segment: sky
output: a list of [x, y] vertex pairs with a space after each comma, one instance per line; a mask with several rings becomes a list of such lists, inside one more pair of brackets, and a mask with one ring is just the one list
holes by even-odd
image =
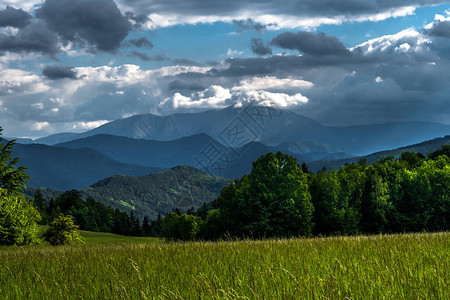
[[113, 120], [138, 114], [151, 113], [161, 115], [225, 108], [231, 105], [241, 107], [251, 102], [291, 110], [329, 126], [343, 126], [378, 123], [416, 121], [450, 123], [450, 1], [430, 0], [182, 0], [0, 0], [0, 125], [5, 136], [35, 138], [61, 132], [79, 132], [91, 129]]

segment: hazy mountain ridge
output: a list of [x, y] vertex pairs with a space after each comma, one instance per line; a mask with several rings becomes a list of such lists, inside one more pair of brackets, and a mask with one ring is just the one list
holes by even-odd
[[224, 146], [206, 134], [199, 134], [182, 138], [172, 141], [154, 141], [142, 139], [135, 139], [110, 135], [102, 134], [79, 139], [64, 143], [58, 144], [55, 146], [65, 147], [73, 149], [90, 148], [106, 155], [111, 158], [121, 162], [155, 167], [170, 168], [179, 165], [187, 165], [202, 169], [202, 165], [198, 162], [207, 151], [209, 146], [214, 145], [214, 149], [224, 155], [229, 159], [229, 165], [225, 168], [216, 171], [212, 168], [208, 171], [212, 174], [229, 178], [237, 178], [246, 174], [250, 171], [252, 162], [262, 155], [271, 152], [276, 152], [281, 151], [296, 157], [300, 161], [312, 161], [320, 159], [349, 157], [351, 155], [344, 153], [331, 153], [326, 151], [338, 150], [329, 146], [316, 143], [286, 143], [273, 147], [256, 142], [244, 145], [245, 149], [234, 149]]
[[450, 131], [450, 126], [441, 123], [421, 122], [412, 122], [335, 127], [324, 126], [313, 120], [288, 110], [274, 109], [264, 107], [250, 106], [246, 108], [236, 108], [230, 107], [219, 110], [211, 110], [199, 113], [182, 113], [165, 116], [159, 116], [151, 114], [143, 114], [113, 121], [86, 132], [77, 134], [61, 134], [36, 140], [36, 142], [54, 144], [99, 134], [108, 134], [133, 138], [163, 141], [170, 141], [202, 133], [206, 134], [228, 147], [233, 147], [237, 146], [226, 138], [226, 131], [239, 127], [244, 133], [246, 139], [263, 143], [269, 146], [273, 146], [288, 142], [312, 142], [324, 144], [344, 152], [355, 154], [364, 154], [387, 149], [392, 149], [447, 135]]
[[19, 157], [19, 164], [28, 167], [27, 172], [32, 178], [28, 180], [28, 185], [32, 187], [47, 187], [58, 190], [77, 189], [84, 187], [104, 178], [116, 174], [123, 174], [135, 176], [147, 174], [162, 171], [163, 169], [124, 163], [114, 160], [99, 152], [88, 148], [78, 149], [77, 150], [60, 147], [50, 146], [38, 144], [29, 144], [25, 145], [16, 143], [13, 153], [13, 157]]
[[450, 143], [450, 135], [440, 138], [438, 138], [420, 143], [407, 146], [391, 150], [387, 150], [374, 153], [369, 155], [363, 156], [359, 156], [350, 158], [330, 160], [324, 160], [312, 162], [308, 163], [308, 167], [315, 172], [323, 168], [324, 167], [328, 170], [333, 169], [337, 169], [347, 163], [355, 163], [362, 159], [366, 159], [367, 163], [372, 163], [384, 157], [392, 155], [396, 157], [400, 156], [404, 152], [408, 151], [420, 153], [426, 156], [429, 153], [436, 150], [442, 146]]

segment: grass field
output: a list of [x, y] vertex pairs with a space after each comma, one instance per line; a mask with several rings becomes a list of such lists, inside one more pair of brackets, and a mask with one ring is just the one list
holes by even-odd
[[118, 236], [83, 232], [87, 241], [86, 245], [66, 247], [36, 246], [0, 248], [0, 299], [152, 299], [156, 298], [179, 299], [378, 299], [450, 299], [450, 233], [391, 235], [256, 241], [165, 243], [155, 239], [144, 239], [126, 238], [114, 240]]

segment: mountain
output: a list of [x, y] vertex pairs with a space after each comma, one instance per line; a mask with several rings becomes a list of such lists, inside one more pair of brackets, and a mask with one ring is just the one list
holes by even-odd
[[[330, 153], [338, 150], [329, 146], [316, 143], [287, 143], [273, 147], [256, 142], [251, 143], [237, 149], [226, 147], [221, 144], [206, 134], [199, 134], [170, 141], [154, 141], [101, 134], [79, 139], [60, 144], [56, 146], [74, 149], [90, 148], [100, 152], [115, 160], [126, 163], [165, 168], [169, 168], [179, 165], [187, 165], [206, 170], [205, 166], [210, 166], [208, 173], [229, 178], [238, 178], [250, 172], [252, 162], [266, 153], [282, 151], [298, 158], [299, 162], [323, 159], [350, 157], [345, 153]], [[217, 163], [222, 158], [222, 167]]]
[[55, 134], [45, 137], [34, 140], [35, 143], [50, 145], [53, 145], [71, 140], [77, 138], [79, 134], [75, 133], [66, 132], [62, 133]]
[[161, 116], [150, 114], [137, 115], [127, 118], [116, 120], [84, 133], [52, 136], [37, 140], [36, 142], [49, 143], [69, 141], [99, 134], [108, 134], [132, 138], [165, 141], [169, 141], [203, 133], [208, 135], [227, 147], [237, 148], [251, 141], [261, 142], [269, 146], [273, 146], [288, 142], [300, 143], [309, 142], [325, 144], [334, 148], [338, 148], [340, 152], [344, 152], [361, 155], [385, 149], [392, 149], [446, 135], [450, 133], [450, 126], [438, 123], [422, 122], [413, 122], [337, 127], [324, 126], [317, 122], [291, 111], [251, 105], [245, 108], [238, 108], [230, 107], [219, 110], [211, 110], [199, 113], [184, 113]]
[[347, 163], [355, 163], [364, 158], [369, 164], [374, 162], [384, 157], [392, 155], [396, 157], [400, 156], [404, 152], [410, 151], [423, 154], [425, 156], [431, 152], [436, 150], [442, 146], [450, 143], [450, 135], [447, 136], [404, 147], [398, 148], [393, 150], [389, 150], [377, 152], [369, 155], [363, 156], [359, 156], [350, 158], [329, 160], [322, 160], [308, 163], [309, 169], [315, 172], [323, 168], [324, 167], [328, 170], [333, 169], [337, 170], [341, 166], [345, 165]]
[[177, 208], [182, 210], [186, 210], [192, 207], [200, 207], [203, 203], [212, 201], [216, 199], [223, 187], [231, 183], [231, 180], [214, 176], [198, 170], [192, 167], [184, 166], [178, 166], [163, 172], [139, 177], [132, 177], [120, 175], [116, 175], [102, 180], [82, 190], [83, 195], [93, 197], [95, 200], [119, 209], [129, 212], [134, 209], [136, 215], [140, 218], [147, 216], [151, 219], [157, 218], [158, 213], [165, 214], [172, 211]]
[[59, 190], [78, 189], [89, 185], [106, 177], [116, 174], [123, 174], [133, 176], [143, 175], [161, 171], [164, 169], [158, 168], [147, 167], [124, 163], [116, 161], [97, 151], [86, 148], [77, 150], [59, 147], [36, 144], [25, 145], [16, 143], [13, 152], [13, 157], [19, 157], [19, 161], [18, 165], [23, 165], [28, 167], [27, 174], [33, 178], [28, 181], [29, 187], [47, 187]]

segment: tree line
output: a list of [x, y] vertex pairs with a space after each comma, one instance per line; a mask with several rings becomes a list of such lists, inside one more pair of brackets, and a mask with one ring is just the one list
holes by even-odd
[[142, 223], [132, 212], [130, 215], [96, 201], [91, 197], [83, 200], [80, 192], [75, 190], [67, 191], [48, 202], [43, 199], [42, 193], [38, 190], [33, 201], [28, 201], [22, 194], [27, 178], [24, 167], [16, 168], [17, 158], [11, 159], [14, 140], [0, 145], [0, 244], [28, 244], [36, 241], [37, 223], [49, 224], [62, 215], [70, 215], [80, 229], [136, 236], [160, 236], [173, 240], [213, 240], [230, 237], [268, 238], [322, 235], [341, 235], [450, 230], [450, 145], [445, 145], [427, 156], [407, 151], [397, 158], [389, 156], [369, 165], [363, 160], [353, 164], [348, 164], [336, 170], [322, 170], [315, 174], [309, 171], [306, 164], [299, 165], [295, 158], [280, 152], [266, 154], [253, 162], [251, 172], [222, 189], [220, 195], [215, 201], [205, 204], [197, 210], [191, 209], [184, 213], [177, 210], [150, 222], [145, 217]]
[[282, 153], [264, 155], [254, 162], [251, 173], [225, 187], [218, 198], [205, 213], [205, 206], [198, 212], [192, 211], [185, 213], [174, 212], [166, 215], [161, 221], [161, 235], [171, 240], [189, 240], [196, 239], [211, 240], [229, 237], [269, 238], [320, 235], [324, 236], [429, 231], [445, 231], [450, 229], [450, 145], [446, 145], [424, 157], [421, 153], [405, 152], [398, 157], [389, 156], [369, 165], [363, 160], [353, 164], [347, 164], [338, 170], [320, 171], [315, 174], [311, 173], [305, 164], [298, 165], [294, 158]]

